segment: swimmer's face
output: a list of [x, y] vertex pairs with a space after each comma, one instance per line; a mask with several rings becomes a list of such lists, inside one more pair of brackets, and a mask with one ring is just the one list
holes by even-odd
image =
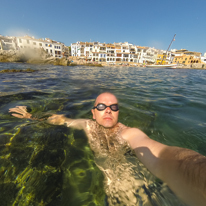
[[[102, 111], [98, 111], [96, 108], [91, 110], [93, 115], [93, 119], [95, 119], [97, 123], [101, 125], [106, 128], [111, 128], [115, 126], [117, 124], [118, 120], [119, 110], [117, 111], [112, 111], [110, 107], [107, 107], [106, 109]], [[118, 100], [117, 99], [113, 94], [109, 93], [101, 93], [97, 98], [95, 102], [95, 106], [96, 106], [101, 103], [107, 105], [105, 106], [109, 106], [113, 104], [118, 104]]]

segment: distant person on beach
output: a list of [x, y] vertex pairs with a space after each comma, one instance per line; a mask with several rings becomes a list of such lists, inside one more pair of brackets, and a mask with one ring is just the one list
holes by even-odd
[[[91, 111], [92, 112], [94, 121], [89, 119], [72, 119], [68, 118], [63, 115], [53, 115], [46, 120], [47, 123], [55, 125], [64, 125], [68, 127], [72, 127], [78, 129], [83, 129], [87, 135], [90, 146], [94, 153], [95, 159], [99, 168], [103, 171], [106, 178], [106, 187], [105, 185], [106, 194], [110, 194], [109, 203], [114, 205], [121, 200], [124, 202], [124, 205], [136, 205], [135, 198], [133, 194], [133, 189], [138, 187], [133, 183], [132, 174], [129, 169], [130, 164], [126, 162], [124, 154], [131, 148], [139, 159], [150, 172], [160, 179], [164, 181], [177, 196], [190, 206], [206, 206], [206, 157], [194, 151], [178, 147], [170, 146], [165, 145], [151, 139], [143, 132], [137, 128], [128, 127], [118, 122], [119, 108], [116, 96], [106, 91], [98, 96]], [[34, 119], [31, 114], [27, 112], [26, 106], [17, 106], [16, 108], [12, 108], [8, 111], [15, 117], [22, 118]], [[117, 188], [120, 192], [114, 193]]]

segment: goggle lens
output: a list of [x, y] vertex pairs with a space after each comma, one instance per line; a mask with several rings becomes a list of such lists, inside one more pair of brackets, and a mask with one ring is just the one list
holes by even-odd
[[118, 111], [119, 109], [118, 104], [113, 104], [109, 106], [105, 106], [107, 105], [100, 103], [102, 104], [99, 104], [95, 107], [92, 108], [95, 109], [95, 108], [99, 111], [103, 111], [104, 110], [108, 107], [111, 107], [109, 108], [113, 111]]

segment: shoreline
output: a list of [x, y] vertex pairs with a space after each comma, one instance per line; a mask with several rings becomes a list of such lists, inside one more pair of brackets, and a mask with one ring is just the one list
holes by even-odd
[[[39, 61], [35, 63], [31, 62], [27, 62], [11, 61], [0, 61], [0, 63], [21, 63], [25, 64], [23, 63], [34, 65], [50, 65], [67, 66], [84, 66], [101, 67], [125, 67], [142, 68], [149, 69], [144, 66], [125, 65], [104, 65], [96, 63], [90, 63], [78, 64], [73, 62], [68, 64], [69, 65], [53, 64], [51, 62], [47, 62], [39, 63]], [[202, 68], [203, 67], [192, 67], [184, 66], [180, 66], [176, 68], [163, 68], [166, 69], [188, 69], [193, 70], [191, 69], [198, 70], [206, 70], [206, 67]], [[148, 68], [151, 69], [163, 69], [161, 68]]]
[[[24, 50], [17, 51], [13, 50], [4, 51], [0, 51], [0, 62], [5, 63], [27, 63], [32, 64], [47, 65], [52, 64], [50, 65], [69, 66], [84, 66], [105, 67], [131, 67], [146, 68], [146, 65], [141, 63], [127, 62], [101, 62], [87, 61], [83, 59], [76, 57], [71, 57], [73, 56], [59, 58], [55, 57], [52, 56], [47, 53], [43, 49], [33, 50], [24, 49]], [[174, 69], [191, 69], [206, 70], [206, 64], [202, 63], [192, 63], [194, 64], [176, 66], [178, 67]]]

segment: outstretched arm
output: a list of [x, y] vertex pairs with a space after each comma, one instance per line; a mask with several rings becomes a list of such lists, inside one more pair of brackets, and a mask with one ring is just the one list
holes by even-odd
[[[72, 127], [78, 129], [85, 129], [86, 125], [86, 119], [71, 119], [64, 116], [66, 115], [61, 115], [53, 114], [53, 115], [47, 118], [46, 117], [46, 122], [50, 124], [57, 125], [64, 125], [68, 127]], [[13, 114], [12, 115], [18, 118], [23, 118], [35, 120], [41, 121], [45, 120], [45, 118], [41, 118], [39, 119], [31, 116], [33, 115], [27, 112], [27, 107], [25, 106], [17, 106], [14, 108], [9, 109], [9, 112]]]
[[156, 176], [166, 182], [173, 191], [178, 196], [185, 202], [189, 205], [194, 206], [204, 206], [206, 202], [206, 157], [196, 152], [191, 150], [178, 147], [168, 146], [160, 143], [151, 139], [145, 134], [141, 130], [134, 128], [127, 128], [123, 133], [123, 137], [127, 140], [131, 147], [135, 152], [137, 156], [144, 165]]
[[89, 121], [86, 119], [71, 119], [64, 116], [66, 115], [54, 115], [56, 114], [53, 115], [47, 119], [47, 123], [55, 125], [64, 125], [68, 127], [72, 127], [76, 129], [84, 129], [85, 131], [86, 125], [86, 121]]

